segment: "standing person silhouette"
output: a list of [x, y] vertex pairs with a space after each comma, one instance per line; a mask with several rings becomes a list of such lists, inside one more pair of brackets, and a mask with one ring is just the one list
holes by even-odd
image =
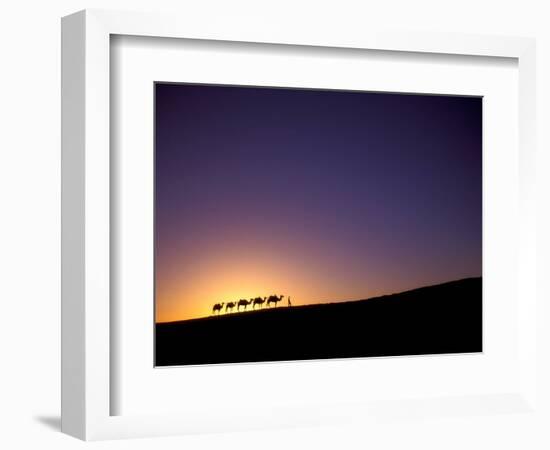
[[291, 301], [290, 295], [288, 298], [288, 307], [291, 307], [292, 306]]

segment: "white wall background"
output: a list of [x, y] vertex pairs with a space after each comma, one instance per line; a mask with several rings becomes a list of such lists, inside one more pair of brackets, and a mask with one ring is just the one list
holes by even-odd
[[[167, 448], [214, 449], [343, 448], [424, 448], [430, 445], [446, 449], [482, 448], [537, 449], [550, 448], [550, 437], [543, 427], [550, 425], [526, 416], [501, 415], [471, 419], [456, 418], [420, 419], [403, 423], [396, 434], [391, 423], [354, 427], [315, 428], [260, 432], [86, 444], [59, 433], [60, 297], [60, 17], [83, 8], [127, 9], [149, 11], [177, 11], [206, 19], [212, 14], [224, 16], [238, 26], [239, 21], [265, 17], [275, 21], [319, 29], [345, 27], [367, 28], [371, 24], [387, 24], [388, 28], [435, 31], [451, 31], [538, 37], [539, 157], [539, 204], [542, 212], [539, 227], [539, 248], [544, 251], [546, 266], [539, 265], [541, 297], [550, 300], [548, 260], [550, 220], [550, 133], [547, 128], [550, 121], [550, 14], [545, 0], [463, 0], [451, 2], [442, 0], [325, 1], [271, 0], [192, 1], [182, 0], [110, 0], [67, 1], [12, 0], [3, 4], [0, 10], [1, 81], [0, 86], [0, 302], [0, 449], [47, 448], [70, 449], [91, 445], [97, 448]], [[544, 344], [540, 350], [550, 356], [550, 331], [540, 330]], [[547, 359], [541, 361], [543, 372], [550, 380]], [[541, 395], [548, 395], [548, 388], [543, 385]], [[542, 304], [543, 312], [548, 316], [549, 307]]]

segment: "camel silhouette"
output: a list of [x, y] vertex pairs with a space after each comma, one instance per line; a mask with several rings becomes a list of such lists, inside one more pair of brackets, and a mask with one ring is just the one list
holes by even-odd
[[241, 306], [244, 306], [245, 312], [246, 310], [248, 305], [253, 303], [253, 299], [250, 299], [249, 301], [245, 299], [240, 299], [237, 304], [237, 310], [239, 311]]
[[[225, 304], [225, 312], [228, 313], [233, 311], [234, 307], [237, 307], [237, 311], [240, 311], [240, 306], [244, 307], [245, 312], [249, 304], [254, 310], [257, 305], [261, 309], [264, 305], [268, 307], [274, 304], [276, 308], [278, 302], [282, 301], [285, 296], [283, 295], [271, 295], [268, 297], [259, 297], [247, 299], [240, 299], [237, 301], [232, 301], [227, 303], [223, 302], [218, 303], [214, 304], [212, 310], [213, 314], [217, 313], [220, 314]], [[288, 306], [291, 306], [290, 297], [288, 297]]]
[[267, 306], [268, 306], [272, 303], [274, 303], [276, 308], [278, 302], [281, 301], [284, 297], [284, 295], [277, 296], [275, 295], [271, 295], [267, 300]]
[[259, 308], [261, 308], [263, 304], [266, 300], [266, 298], [265, 296], [262, 300], [262, 297], [257, 297], [253, 299], [253, 309], [255, 309], [255, 306], [258, 305], [259, 305]]
[[220, 303], [215, 303], [212, 309], [213, 314], [215, 314], [217, 311], [218, 313], [219, 314], [224, 304], [224, 302]]

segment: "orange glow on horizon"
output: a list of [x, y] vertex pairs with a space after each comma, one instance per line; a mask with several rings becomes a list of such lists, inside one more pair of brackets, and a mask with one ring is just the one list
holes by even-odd
[[185, 261], [178, 262], [172, 270], [172, 275], [164, 278], [158, 276], [156, 286], [156, 322], [168, 322], [212, 315], [212, 307], [215, 303], [235, 301], [257, 297], [266, 297], [273, 294], [286, 296], [278, 307], [287, 305], [289, 295], [293, 305], [364, 298], [377, 293], [364, 287], [368, 284], [364, 276], [356, 277], [352, 272], [348, 280], [340, 280], [330, 277], [331, 269], [330, 264], [321, 264], [316, 255], [308, 255], [294, 251], [289, 252], [288, 248], [275, 251], [275, 247], [268, 249], [240, 250], [240, 256], [235, 256], [237, 251], [206, 251], [201, 260], [192, 265], [186, 265]]
[[334, 268], [345, 262], [339, 258], [324, 258], [318, 254], [308, 254], [303, 250], [284, 248], [279, 252], [269, 249], [241, 250], [240, 255], [226, 248], [219, 251], [206, 251], [204, 256], [192, 264], [186, 264], [185, 260], [174, 264], [170, 276], [157, 278], [156, 289], [156, 323], [167, 322], [210, 316], [214, 304], [258, 297], [266, 297], [272, 294], [286, 296], [277, 307], [286, 307], [289, 295], [294, 306], [307, 304], [357, 300], [401, 291], [449, 280], [443, 277], [437, 279], [429, 278], [420, 284], [409, 276], [402, 276], [398, 278], [391, 274], [383, 276], [374, 269], [368, 270], [351, 270], [344, 276], [335, 274], [340, 273]]

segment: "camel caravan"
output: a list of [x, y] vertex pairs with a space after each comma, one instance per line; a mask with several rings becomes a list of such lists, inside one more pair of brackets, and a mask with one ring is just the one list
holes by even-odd
[[[285, 296], [283, 295], [271, 295], [268, 297], [259, 297], [248, 299], [241, 299], [237, 301], [223, 302], [214, 304], [212, 309], [212, 313], [219, 315], [222, 311], [225, 304], [225, 313], [233, 312], [235, 307], [237, 312], [241, 311], [242, 306], [246, 312], [248, 305], [254, 310], [258, 305], [258, 309], [267, 308], [272, 306], [273, 304], [275, 308], [279, 302], [282, 301]], [[288, 299], [288, 306], [291, 306], [290, 297]]]

